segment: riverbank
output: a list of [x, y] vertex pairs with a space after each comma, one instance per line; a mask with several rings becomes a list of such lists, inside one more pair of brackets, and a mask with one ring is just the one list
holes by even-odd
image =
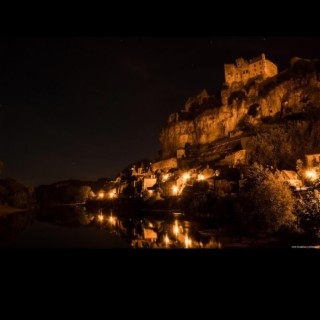
[[4, 216], [14, 213], [28, 211], [25, 209], [21, 209], [9, 206], [4, 205], [0, 205], [0, 216]]

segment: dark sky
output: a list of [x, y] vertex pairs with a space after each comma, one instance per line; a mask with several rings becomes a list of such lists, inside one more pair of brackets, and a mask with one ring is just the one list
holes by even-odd
[[0, 38], [0, 159], [6, 164], [2, 177], [14, 177], [29, 185], [34, 185], [72, 178], [94, 180], [103, 177], [113, 177], [127, 165], [140, 159], [157, 156], [160, 146], [158, 142], [159, 130], [165, 123], [170, 113], [180, 110], [189, 96], [193, 96], [206, 87], [210, 95], [218, 91], [223, 81], [223, 63], [233, 63], [236, 57], [252, 58], [264, 52], [269, 59], [278, 64], [280, 71], [288, 66], [290, 57], [295, 56], [310, 58], [320, 58], [320, 37], [134, 37], [77, 37], [19, 38]]

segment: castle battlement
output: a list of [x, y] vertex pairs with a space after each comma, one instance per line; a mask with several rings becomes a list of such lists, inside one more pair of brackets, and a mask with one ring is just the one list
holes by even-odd
[[225, 78], [225, 83], [230, 86], [234, 82], [243, 82], [245, 85], [248, 81], [250, 79], [260, 76], [264, 79], [274, 76], [278, 74], [278, 69], [277, 65], [270, 61], [266, 59], [265, 54], [261, 54], [261, 55], [252, 59], [248, 61], [240, 57], [240, 58], [236, 59], [236, 64], [224, 64]]

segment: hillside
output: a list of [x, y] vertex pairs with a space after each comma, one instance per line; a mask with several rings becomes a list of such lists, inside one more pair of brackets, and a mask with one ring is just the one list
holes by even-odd
[[[302, 144], [303, 148], [294, 153], [293, 158], [305, 152], [313, 152], [318, 151], [317, 137], [318, 117], [320, 109], [320, 64], [319, 60], [296, 59], [292, 59], [291, 67], [271, 78], [264, 80], [258, 77], [250, 81], [245, 85], [238, 83], [234, 83], [230, 86], [224, 85], [219, 96], [209, 96], [205, 90], [197, 96], [188, 100], [184, 109], [171, 115], [168, 121], [161, 131], [160, 136], [160, 141], [162, 148], [162, 158], [175, 157], [177, 149], [189, 147], [200, 150], [205, 150], [208, 145], [215, 144], [219, 141], [226, 141], [230, 138], [252, 135], [270, 135], [273, 129], [275, 136], [287, 135], [284, 143], [291, 144], [289, 148], [297, 147]], [[254, 149], [257, 141], [249, 140], [245, 146], [249, 149]], [[312, 137], [312, 144], [308, 144], [308, 139]], [[295, 141], [294, 135], [298, 137], [299, 141]]]

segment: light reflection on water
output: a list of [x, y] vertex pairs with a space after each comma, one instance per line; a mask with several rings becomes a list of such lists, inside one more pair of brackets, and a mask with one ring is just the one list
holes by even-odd
[[[148, 214], [138, 214], [134, 216], [119, 215], [112, 211], [102, 210], [95, 212], [88, 212], [85, 207], [60, 207], [48, 212], [43, 212], [36, 216], [30, 213], [21, 213], [13, 214], [7, 217], [0, 217], [0, 247], [11, 246], [31, 246], [68, 247], [107, 247], [158, 248], [184, 248], [188, 249], [205, 248], [221, 248], [221, 244], [215, 236], [213, 230], [208, 230], [197, 221], [189, 221], [182, 215], [177, 216], [165, 214], [152, 215]], [[67, 243], [72, 237], [72, 244]], [[39, 238], [43, 243], [38, 245]]]
[[[103, 213], [100, 210], [96, 215], [100, 227], [115, 233], [119, 236], [129, 240], [133, 248], [184, 248], [189, 249], [212, 248], [222, 248], [221, 242], [217, 240], [215, 236], [206, 234], [200, 230], [200, 224], [196, 222], [192, 222], [181, 217], [177, 218], [168, 216], [164, 219], [157, 218], [150, 216], [146, 216], [142, 218], [127, 218], [115, 215], [112, 211], [108, 213]], [[84, 213], [84, 215], [89, 215], [91, 214]]]

